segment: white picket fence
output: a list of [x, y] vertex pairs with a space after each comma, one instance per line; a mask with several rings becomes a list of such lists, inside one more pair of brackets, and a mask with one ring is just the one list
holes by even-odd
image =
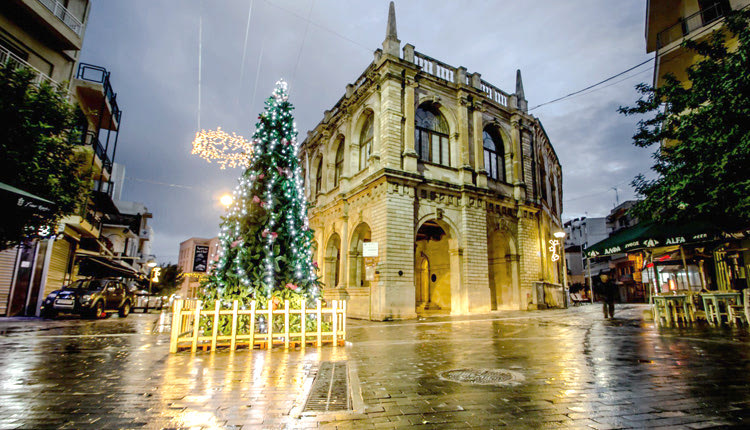
[[[309, 308], [303, 303], [301, 309], [290, 309], [288, 299], [284, 303], [283, 308], [258, 309], [256, 301], [250, 302], [250, 309], [240, 309], [238, 301], [233, 301], [232, 309], [222, 309], [218, 301], [213, 309], [204, 309], [200, 300], [179, 300], [174, 300], [172, 317], [170, 349], [172, 353], [189, 348], [194, 353], [199, 347], [205, 351], [225, 347], [234, 350], [240, 347], [270, 349], [277, 345], [287, 348], [314, 346], [320, 347], [325, 344], [344, 345], [346, 336], [346, 301], [333, 300], [330, 307], [324, 308], [318, 299], [316, 308]], [[224, 335], [219, 333], [219, 327], [222, 317], [229, 317], [231, 333]], [[212, 331], [209, 336], [204, 333], [201, 324], [207, 318], [211, 320]], [[300, 315], [300, 323], [295, 325], [295, 331], [291, 331], [290, 316]], [[283, 319], [283, 327], [280, 331], [274, 332], [274, 322]], [[307, 323], [311, 320], [315, 321], [315, 330], [307, 331]], [[261, 332], [260, 316], [264, 321], [265, 330]], [[330, 330], [323, 331], [324, 324], [330, 325]]]

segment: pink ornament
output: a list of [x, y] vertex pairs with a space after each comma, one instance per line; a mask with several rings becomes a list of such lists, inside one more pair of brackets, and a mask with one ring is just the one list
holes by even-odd
[[285, 286], [285, 288], [287, 288], [293, 291], [296, 291], [298, 288], [298, 286], [294, 284], [290, 283], [287, 283]]
[[234, 248], [238, 246], [240, 242], [241, 241], [237, 240], [231, 243], [231, 247]]
[[254, 195], [253, 198], [253, 202], [256, 203], [256, 204], [261, 202], [260, 198], [256, 195]]
[[268, 229], [264, 229], [261, 234], [263, 238], [267, 237], [269, 233], [269, 230]]
[[272, 232], [271, 235], [273, 240], [275, 240], [278, 236], [279, 235], [275, 232]]
[[258, 175], [258, 179], [264, 179], [265, 175], [264, 173], [260, 173], [262, 174]]
[[316, 269], [319, 268], [318, 263], [317, 261], [313, 261], [313, 265]]

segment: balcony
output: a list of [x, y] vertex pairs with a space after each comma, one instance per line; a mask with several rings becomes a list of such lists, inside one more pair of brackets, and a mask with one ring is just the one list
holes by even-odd
[[91, 146], [96, 156], [101, 163], [102, 169], [111, 175], [112, 164], [105, 150], [105, 147], [101, 143], [98, 137], [96, 132], [92, 131], [88, 131], [83, 135], [81, 139], [80, 144], [84, 146]]
[[[47, 46], [58, 51], [72, 50], [77, 51], [82, 47], [85, 25], [82, 21], [86, 14], [85, 10], [80, 11], [65, 6], [66, 1], [56, 0], [2, 0], [3, 6], [9, 7], [14, 14], [18, 14], [23, 23], [24, 30], [34, 37], [42, 41]], [[88, 7], [88, 2], [81, 6]]]
[[717, 2], [708, 7], [697, 12], [687, 17], [678, 19], [678, 22], [668, 27], [657, 34], [657, 49], [660, 49], [690, 34], [699, 29], [717, 22], [732, 10], [728, 3], [721, 2]]
[[72, 14], [68, 10], [62, 3], [56, 0], [36, 0], [44, 6], [78, 36], [82, 38], [83, 32], [83, 24]]
[[80, 63], [73, 86], [78, 97], [80, 103], [86, 107], [88, 111], [93, 112], [96, 118], [92, 118], [99, 128], [115, 131], [119, 130], [119, 125], [122, 113], [117, 102], [117, 94], [114, 92], [110, 82], [110, 73], [105, 68], [85, 63]]
[[0, 63], [8, 66], [14, 70], [22, 68], [29, 70], [35, 75], [33, 82], [37, 85], [45, 82], [57, 88], [58, 83], [37, 69], [2, 46], [0, 46]]

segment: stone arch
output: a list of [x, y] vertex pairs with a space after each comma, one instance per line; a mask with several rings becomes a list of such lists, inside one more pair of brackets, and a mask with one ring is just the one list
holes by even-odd
[[[415, 308], [418, 313], [433, 312], [442, 312], [461, 313], [465, 312], [461, 292], [461, 263], [458, 249], [457, 230], [445, 217], [439, 218], [434, 216], [426, 217], [417, 224], [415, 235], [415, 255], [414, 260], [415, 280]], [[426, 267], [429, 271], [425, 273], [425, 259]]]
[[515, 237], [509, 229], [501, 227], [489, 231], [488, 238], [488, 274], [492, 309], [520, 309], [522, 304], [519, 275], [519, 257]]
[[[372, 139], [369, 143], [370, 152], [372, 155], [374, 149], [375, 129], [375, 112], [373, 108], [369, 106], [363, 107], [354, 124], [351, 140], [351, 155], [350, 166], [354, 165], [353, 172], [359, 172], [367, 167], [369, 156], [365, 156], [362, 152], [362, 137], [365, 125], [370, 121], [373, 133], [372, 135]], [[363, 157], [365, 162], [363, 167], [362, 163]]]
[[349, 275], [348, 273], [349, 286], [354, 287], [369, 287], [369, 281], [366, 280], [366, 275], [365, 260], [362, 254], [363, 247], [363, 243], [372, 241], [372, 233], [368, 224], [364, 222], [360, 222], [353, 231], [349, 241], [349, 262], [348, 267]]
[[505, 182], [509, 182], [507, 173], [508, 171], [508, 154], [506, 150], [507, 145], [506, 141], [503, 137], [499, 126], [493, 123], [488, 123], [483, 128], [483, 146], [484, 168], [490, 179]]
[[324, 256], [325, 260], [324, 268], [324, 282], [327, 288], [337, 288], [340, 282], [341, 254], [341, 240], [339, 235], [334, 231], [329, 237], [326, 247]]

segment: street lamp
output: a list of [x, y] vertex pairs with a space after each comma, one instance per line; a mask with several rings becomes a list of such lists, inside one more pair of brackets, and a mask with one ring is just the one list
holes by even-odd
[[158, 282], [158, 277], [160, 273], [161, 268], [156, 267], [157, 265], [156, 261], [152, 260], [147, 263], [147, 265], [150, 269], [149, 274], [149, 285], [148, 294], [145, 307], [144, 313], [148, 313], [149, 309], [149, 305], [152, 288], [152, 284], [154, 281]]
[[552, 235], [563, 243], [560, 247], [561, 251], [562, 268], [563, 276], [563, 295], [564, 307], [566, 308], [568, 307], [567, 292], [567, 262], [565, 254], [564, 239], [567, 234], [563, 231], [557, 231]]
[[221, 196], [219, 200], [220, 202], [223, 206], [228, 208], [233, 202], [233, 198], [230, 194], [225, 194]]

